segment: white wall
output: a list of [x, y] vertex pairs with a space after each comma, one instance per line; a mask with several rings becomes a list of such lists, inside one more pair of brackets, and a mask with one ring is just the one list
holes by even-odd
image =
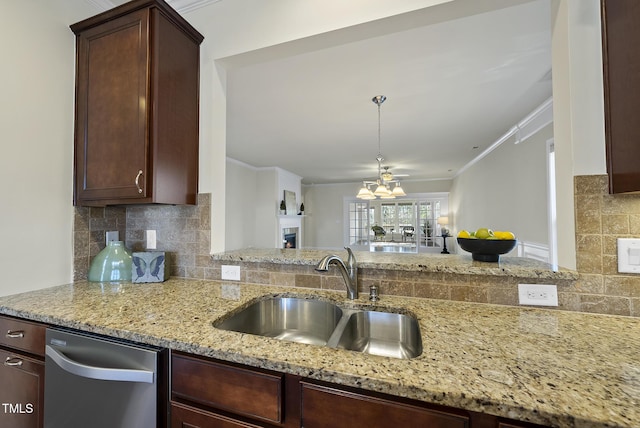
[[3, 244], [0, 248], [0, 296], [70, 282], [72, 278], [72, 237], [73, 214], [72, 205], [74, 72], [75, 62], [74, 36], [68, 25], [93, 13], [86, 4], [70, 11], [69, 4], [61, 0], [29, 0], [25, 1], [3, 1], [0, 14], [0, 37], [2, 41], [2, 66], [0, 70], [1, 93], [0, 136], [2, 151], [0, 158], [0, 199], [2, 203], [2, 217], [0, 228]]
[[[278, 218], [280, 201], [284, 198], [284, 190], [295, 191], [298, 208], [302, 199], [301, 186], [301, 177], [277, 167], [259, 168], [228, 158], [226, 162], [226, 185], [227, 201], [225, 205], [226, 227], [225, 250], [231, 250], [250, 247], [273, 248], [279, 245], [280, 233], [278, 229]], [[220, 227], [212, 218], [212, 233], [217, 234]]]
[[[257, 195], [257, 184], [258, 176], [256, 168], [250, 166], [237, 161], [228, 159], [226, 165], [226, 192], [230, 196], [224, 206], [226, 214], [226, 232], [225, 236], [226, 248], [230, 250], [249, 247], [253, 245], [255, 239], [256, 227], [255, 211]], [[212, 217], [212, 229], [216, 234], [221, 229]]]
[[552, 0], [552, 50], [554, 113], [554, 134], [556, 161], [557, 221], [558, 245], [558, 264], [563, 267], [575, 269], [576, 265], [573, 184], [573, 175], [588, 174], [606, 174], [604, 133], [602, 65], [599, 0]]
[[342, 248], [344, 239], [344, 222], [343, 201], [345, 195], [355, 196], [358, 188], [358, 183], [344, 183], [333, 185], [322, 185], [304, 186], [303, 191], [306, 216], [303, 220], [304, 234], [304, 246], [312, 248], [337, 249]]
[[274, 211], [274, 213], [278, 213], [280, 203], [284, 198], [284, 191], [287, 190], [295, 193], [296, 197], [296, 208], [295, 212], [297, 215], [299, 207], [302, 202], [302, 188], [301, 183], [302, 177], [281, 168], [276, 168], [277, 180], [277, 192], [275, 196], [275, 201], [277, 205], [275, 207], [278, 211]]
[[276, 168], [261, 168], [257, 170], [256, 182], [252, 185], [256, 188], [256, 197], [254, 201], [253, 213], [255, 225], [255, 235], [252, 241], [251, 247], [267, 248], [274, 248], [278, 234], [278, 226], [277, 215], [279, 206], [278, 191], [278, 174]]
[[546, 141], [553, 137], [553, 125], [548, 125], [536, 134], [518, 144], [514, 144], [514, 139], [505, 142], [461, 174], [454, 180], [449, 201], [450, 211], [453, 217], [453, 234], [463, 229], [471, 231], [484, 227], [500, 230], [511, 230], [519, 240], [544, 244], [548, 244], [548, 239]]

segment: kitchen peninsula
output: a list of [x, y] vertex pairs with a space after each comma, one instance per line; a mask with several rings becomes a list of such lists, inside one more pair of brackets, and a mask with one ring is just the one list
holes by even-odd
[[[259, 285], [235, 282], [172, 279], [162, 284], [105, 284], [81, 282], [0, 298], [0, 314], [159, 346], [186, 353], [331, 383], [499, 417], [557, 427], [636, 427], [640, 420], [640, 365], [638, 361], [640, 320], [633, 318], [438, 300], [388, 296], [373, 304], [363, 295], [356, 301], [347, 300], [344, 292]], [[417, 358], [406, 360], [372, 356], [351, 351], [283, 341], [216, 329], [211, 323], [226, 317], [265, 295], [314, 297], [334, 302], [344, 307], [368, 308], [410, 314], [419, 320], [424, 351]]]
[[[472, 260], [472, 255], [414, 254], [375, 253], [364, 251], [355, 251], [358, 268], [358, 283], [361, 292], [369, 292], [369, 286], [376, 285], [382, 295], [417, 297], [518, 306], [518, 284], [552, 284], [557, 285], [559, 309], [580, 310], [576, 304], [581, 287], [578, 273], [572, 270], [554, 267], [549, 264], [526, 258], [501, 256], [498, 263], [479, 262]], [[344, 282], [336, 269], [320, 275], [314, 268], [323, 256], [333, 253], [346, 260], [347, 253], [343, 250], [294, 249], [274, 249], [246, 248], [213, 255], [212, 267], [205, 274], [205, 279], [221, 279], [221, 266], [226, 265], [240, 265], [242, 281], [268, 285], [281, 285], [320, 289], [345, 290]]]
[[[469, 275], [485, 275], [523, 277], [528, 277], [553, 280], [574, 280], [578, 277], [576, 272], [568, 269], [560, 268], [553, 269], [549, 264], [527, 258], [502, 256], [499, 263], [474, 262], [470, 256], [450, 254], [445, 255], [437, 254], [406, 254], [382, 253], [363, 251], [354, 251], [360, 269], [377, 269], [413, 272], [460, 274]], [[333, 252], [339, 255], [346, 255], [346, 251], [336, 251], [316, 249], [284, 249], [246, 248], [212, 255], [214, 261], [271, 263], [281, 265], [305, 265], [314, 266], [323, 256]]]

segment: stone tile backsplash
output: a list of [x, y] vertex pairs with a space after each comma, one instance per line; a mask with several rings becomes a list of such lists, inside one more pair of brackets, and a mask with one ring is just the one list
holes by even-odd
[[591, 176], [575, 176], [574, 183], [576, 237], [576, 263], [580, 278], [577, 285], [578, 291], [575, 303], [579, 311], [623, 315], [640, 316], [640, 276], [635, 274], [621, 274], [617, 272], [617, 238], [640, 237], [640, 195], [633, 194], [613, 195], [608, 194], [608, 175], [593, 175]]
[[157, 230], [157, 251], [164, 251], [168, 253], [167, 276], [195, 278], [204, 278], [204, 270], [210, 260], [210, 235], [211, 225], [210, 216], [211, 198], [210, 194], [199, 194], [197, 206], [143, 205], [120, 207], [76, 207], [74, 226], [74, 280], [86, 279], [91, 260], [105, 245], [105, 231], [118, 230], [121, 238], [131, 251], [145, 251], [146, 230]]
[[122, 241], [126, 233], [126, 211], [124, 207], [75, 207], [74, 212], [74, 280], [80, 280], [87, 279], [88, 272], [91, 260], [106, 246], [105, 232], [117, 230]]
[[[559, 309], [574, 311], [621, 315], [640, 316], [640, 275], [617, 274], [617, 237], [640, 237], [640, 195], [608, 195], [606, 175], [574, 177], [577, 267], [580, 279], [558, 284]], [[126, 237], [126, 245], [134, 251], [143, 251], [146, 229], [157, 230], [158, 250], [167, 251], [170, 257], [169, 276], [220, 280], [222, 262], [210, 260], [211, 194], [200, 194], [197, 206], [145, 206], [90, 208], [76, 207], [74, 237], [74, 272], [76, 280], [86, 279], [90, 261], [104, 246], [104, 231], [119, 230], [121, 238]], [[518, 305], [517, 283], [536, 283], [535, 279], [437, 273], [415, 273], [391, 270], [362, 269], [359, 273], [359, 287], [362, 292], [367, 293], [370, 285], [378, 285], [381, 294], [509, 305]], [[325, 274], [316, 273], [312, 266], [288, 265], [265, 263], [241, 262], [241, 280], [249, 283], [319, 289], [343, 290], [344, 286], [339, 273], [334, 269]]]

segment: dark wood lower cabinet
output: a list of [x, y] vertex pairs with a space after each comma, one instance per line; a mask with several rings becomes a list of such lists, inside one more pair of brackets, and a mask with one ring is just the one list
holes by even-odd
[[301, 382], [302, 426], [306, 428], [319, 428], [339, 426], [350, 427], [384, 428], [391, 427], [421, 428], [425, 427], [434, 428], [469, 428], [470, 418], [466, 412], [443, 411], [431, 409], [425, 407], [402, 403], [392, 399], [387, 399], [349, 391], [340, 388], [313, 384], [315, 383]]
[[44, 359], [46, 326], [41, 324], [6, 316], [0, 316], [0, 427], [23, 428], [43, 428], [44, 378], [45, 368]]
[[43, 426], [44, 371], [45, 367], [43, 361], [22, 354], [0, 349], [0, 358], [2, 362], [0, 366], [0, 426], [15, 428], [39, 428]]
[[171, 428], [236, 428], [240, 427], [249, 428], [260, 428], [261, 426], [233, 419], [226, 416], [205, 411], [197, 408], [174, 402], [171, 406]]
[[246, 417], [255, 420], [276, 424], [283, 422], [283, 400], [284, 374], [261, 371], [208, 360], [204, 360], [184, 355], [173, 354], [172, 361], [172, 397], [201, 405], [205, 408], [212, 408]]
[[172, 352], [171, 428], [223, 428], [244, 427], [317, 428], [397, 427], [444, 428], [539, 428], [539, 425], [499, 418], [495, 416], [422, 402], [335, 384], [306, 379], [300, 377], [176, 352]]

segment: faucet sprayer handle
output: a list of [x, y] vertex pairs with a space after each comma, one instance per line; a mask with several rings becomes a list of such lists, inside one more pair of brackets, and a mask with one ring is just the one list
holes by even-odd
[[348, 253], [348, 257], [347, 264], [349, 267], [350, 268], [354, 267], [356, 263], [356, 260], [354, 255], [353, 252], [350, 247], [345, 246], [344, 248], [346, 249]]

